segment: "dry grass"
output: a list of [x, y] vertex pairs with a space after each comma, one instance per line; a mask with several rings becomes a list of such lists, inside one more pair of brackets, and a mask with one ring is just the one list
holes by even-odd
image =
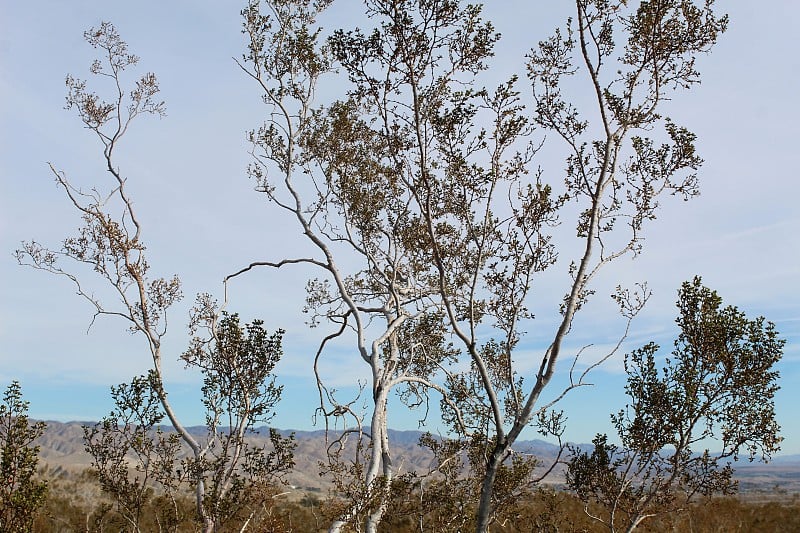
[[[717, 498], [695, 504], [686, 512], [658, 517], [644, 523], [639, 530], [645, 532], [690, 532], [694, 533], [741, 532], [775, 532], [800, 531], [800, 494], [762, 493], [756, 496]], [[42, 476], [48, 479], [50, 488], [47, 502], [36, 519], [34, 531], [43, 533], [94, 532], [125, 532], [133, 530], [115, 510], [113, 502], [102, 493], [95, 477], [89, 470], [78, 472], [52, 468], [42, 471]], [[567, 493], [546, 489], [522, 500], [491, 528], [493, 532], [513, 533], [532, 532], [601, 532], [607, 530], [586, 515], [580, 502]], [[253, 521], [249, 524], [248, 531], [262, 532], [297, 532], [306, 533], [325, 530], [329, 519], [324, 516], [324, 502], [320, 492], [275, 491], [282, 494], [275, 497], [271, 506], [258, 509]], [[194, 520], [190, 494], [186, 494], [179, 502], [178, 523], [172, 527], [156, 519], [167, 503], [154, 494], [143, 514], [141, 531], [161, 531], [191, 532], [199, 530]], [[420, 531], [418, 518], [410, 512], [400, 516], [388, 516], [381, 529], [386, 532], [408, 533]], [[223, 531], [240, 531], [241, 520], [224, 526]]]

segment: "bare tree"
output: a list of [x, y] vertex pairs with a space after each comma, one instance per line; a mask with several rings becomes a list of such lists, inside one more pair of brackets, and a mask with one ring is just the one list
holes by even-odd
[[[743, 454], [750, 460], [768, 460], [780, 447], [779, 427], [775, 419], [774, 403], [778, 374], [774, 367], [781, 357], [785, 340], [779, 339], [774, 324], [762, 318], [749, 319], [734, 306], [722, 307], [722, 301], [716, 292], [702, 286], [700, 277], [685, 283], [679, 291], [677, 324], [681, 330], [671, 355], [657, 364], [658, 345], [650, 343], [626, 356], [628, 406], [611, 418], [621, 441], [621, 448], [609, 443], [606, 435], [597, 435], [592, 452], [575, 451], [568, 464], [567, 481], [586, 504], [586, 513], [612, 531], [633, 531], [646, 519], [660, 514], [682, 510], [698, 495], [729, 494], [737, 489], [731, 464]], [[600, 503], [602, 514], [590, 513], [589, 502]]]
[[[152, 277], [143, 238], [143, 227], [127, 189], [127, 179], [115, 163], [116, 150], [134, 120], [141, 115], [165, 115], [165, 104], [157, 99], [159, 88], [155, 75], [149, 72], [137, 80], [130, 91], [125, 88], [125, 71], [139, 63], [111, 23], [105, 23], [83, 34], [90, 45], [103, 55], [92, 63], [90, 72], [111, 85], [111, 97], [107, 100], [88, 89], [85, 81], [67, 76], [67, 109], [74, 109], [85, 126], [102, 144], [104, 164], [110, 179], [109, 185], [78, 186], [52, 164], [50, 169], [73, 207], [81, 214], [83, 225], [76, 236], [65, 238], [60, 249], [51, 249], [32, 240], [16, 252], [19, 263], [69, 279], [80, 296], [94, 308], [94, 317], [117, 316], [127, 321], [130, 330], [144, 337], [153, 364], [148, 378], [132, 383], [138, 393], [125, 399], [129, 403], [110, 419], [108, 427], [95, 428], [105, 436], [88, 431], [90, 450], [95, 436], [108, 443], [124, 443], [127, 439], [115, 440], [111, 434], [120, 430], [113, 425], [124, 418], [145, 429], [152, 427], [164, 414], [192, 456], [186, 477], [194, 486], [197, 514], [205, 532], [219, 528], [221, 503], [234, 493], [243, 494], [241, 479], [251, 481], [290, 466], [292, 442], [274, 434], [278, 455], [269, 455], [263, 450], [250, 450], [244, 436], [257, 424], [268, 420], [281, 392], [273, 382], [272, 371], [281, 354], [280, 331], [269, 337], [257, 321], [241, 329], [236, 316], [222, 314], [210, 295], [199, 295], [191, 320], [193, 332], [204, 331], [182, 357], [186, 364], [197, 368], [203, 373], [208, 432], [205, 438], [197, 437], [180, 422], [164, 387], [162, 342], [167, 333], [169, 308], [183, 297], [179, 277]], [[111, 303], [96, 296], [82, 268], [93, 271], [117, 299]], [[282, 468], [272, 468], [275, 458], [284, 462]], [[153, 394], [158, 401], [158, 408], [152, 403]], [[121, 474], [111, 478], [121, 482]]]

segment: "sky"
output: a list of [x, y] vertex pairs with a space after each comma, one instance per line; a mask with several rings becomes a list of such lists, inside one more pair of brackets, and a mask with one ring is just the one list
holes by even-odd
[[[64, 106], [66, 73], [86, 78], [94, 51], [82, 40], [83, 31], [111, 20], [146, 70], [157, 73], [168, 116], [138, 121], [120, 148], [119, 161], [142, 219], [153, 268], [162, 275], [180, 274], [187, 299], [172, 312], [166, 371], [170, 393], [181, 415], [190, 424], [202, 422], [197, 377], [175, 361], [188, 342], [184, 326], [193, 293], [206, 292], [221, 296], [221, 278], [253, 260], [278, 258], [303, 249], [302, 235], [254, 192], [244, 172], [248, 159], [245, 131], [259, 126], [265, 115], [257, 89], [234, 64], [244, 48], [238, 3], [203, 0], [111, 2], [83, 1], [0, 2], [0, 387], [19, 379], [34, 418], [53, 420], [97, 420], [110, 410], [109, 387], [146, 371], [149, 360], [142, 339], [129, 334], [122, 322], [105, 317], [91, 325], [91, 310], [65, 281], [17, 265], [13, 252], [27, 239], [55, 245], [79, 224], [49, 172], [48, 161], [85, 184], [104, 177], [98, 144]], [[800, 121], [800, 65], [794, 33], [800, 22], [800, 3], [775, 0], [768, 5], [749, 2], [720, 2], [730, 15], [730, 28], [710, 55], [700, 58], [702, 84], [670, 101], [669, 114], [698, 135], [698, 149], [705, 162], [700, 172], [701, 196], [689, 202], [666, 200], [659, 219], [647, 229], [644, 253], [634, 261], [626, 257], [607, 268], [597, 281], [598, 296], [577, 319], [567, 353], [591, 343], [587, 361], [612, 345], [620, 335], [622, 324], [612, 316], [607, 296], [613, 286], [647, 280], [654, 293], [620, 352], [592, 375], [593, 386], [574, 391], [560, 404], [568, 417], [567, 439], [588, 443], [595, 433], [611, 431], [607, 416], [625, 405], [621, 354], [652, 340], [667, 348], [676, 334], [674, 323], [676, 291], [682, 281], [701, 275], [705, 284], [751, 316], [765, 315], [787, 341], [776, 404], [784, 439], [782, 454], [800, 454], [800, 423], [795, 411], [800, 402], [800, 225], [797, 132]], [[247, 320], [261, 316], [269, 329], [285, 328], [284, 357], [277, 370], [286, 392], [272, 425], [283, 428], [313, 429], [316, 392], [311, 367], [314, 348], [324, 330], [308, 328], [301, 310], [308, 270], [255, 272], [232, 285], [229, 305]], [[500, 77], [524, 71], [524, 54], [570, 15], [570, 3], [509, 0], [490, 3], [485, 12], [503, 35], [491, 67]], [[352, 392], [366, 369], [353, 352], [340, 345], [325, 361], [323, 370], [329, 382], [345, 393]], [[529, 331], [523, 353], [539, 354], [551, 331], [546, 313]], [[336, 1], [324, 20], [331, 25], [351, 21], [361, 8], [357, 1]], [[416, 430], [418, 416], [399, 408], [390, 415], [390, 427]], [[543, 162], [556, 181], [564, 161]]]

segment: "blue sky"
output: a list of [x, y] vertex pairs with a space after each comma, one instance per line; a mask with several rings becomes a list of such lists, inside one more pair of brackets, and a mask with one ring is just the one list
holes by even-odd
[[[177, 356], [186, 345], [185, 316], [194, 292], [208, 291], [219, 295], [223, 276], [252, 260], [273, 258], [303, 248], [300, 234], [255, 194], [243, 171], [248, 159], [244, 131], [259, 125], [264, 115], [257, 90], [234, 64], [244, 45], [237, 2], [201, 1], [139, 2], [61, 1], [19, 2], [0, 0], [0, 309], [0, 385], [19, 379], [35, 417], [60, 420], [98, 419], [110, 408], [108, 387], [146, 370], [149, 361], [142, 340], [127, 333], [124, 324], [111, 319], [100, 320], [87, 332], [92, 312], [65, 282], [17, 265], [12, 254], [23, 239], [55, 244], [79, 223], [54, 183], [46, 164], [49, 160], [77, 181], [104, 178], [96, 143], [71, 113], [63, 110], [66, 73], [86, 78], [93, 53], [81, 33], [104, 20], [112, 20], [146, 69], [158, 74], [168, 117], [139, 121], [121, 147], [119, 160], [144, 223], [152, 266], [162, 275], [180, 274], [187, 300], [175, 309], [167, 348]], [[784, 453], [800, 453], [800, 424], [795, 412], [800, 402], [800, 225], [797, 132], [800, 116], [800, 65], [794, 33], [800, 22], [800, 4], [789, 0], [768, 3], [726, 2], [731, 18], [730, 28], [712, 54], [700, 60], [703, 84], [671, 101], [668, 113], [698, 134], [698, 146], [705, 163], [700, 173], [702, 196], [690, 202], [666, 201], [660, 219], [647, 229], [644, 255], [635, 260], [625, 258], [605, 270], [597, 283], [598, 296], [577, 321], [569, 349], [593, 343], [595, 356], [616, 339], [622, 329], [605, 297], [616, 284], [647, 280], [655, 294], [633, 326], [627, 349], [655, 340], [668, 347], [674, 335], [674, 302], [679, 284], [697, 273], [729, 303], [773, 321], [788, 342], [781, 368], [781, 390], [777, 399], [779, 421], [784, 429]], [[259, 272], [236, 282], [231, 291], [231, 306], [246, 318], [263, 317], [270, 328], [286, 328], [285, 356], [278, 370], [287, 391], [274, 425], [302, 429], [311, 428], [315, 394], [310, 363], [321, 330], [309, 330], [300, 311], [308, 270]], [[509, 0], [491, 3], [486, 12], [504, 36], [492, 67], [503, 76], [522, 69], [525, 52], [569, 15], [570, 3]], [[596, 386], [573, 392], [562, 405], [570, 419], [567, 438], [587, 443], [597, 431], [609, 431], [608, 415], [625, 403], [620, 358], [615, 358], [592, 376]], [[201, 423], [203, 414], [196, 406], [196, 379], [175, 362], [167, 366], [173, 398], [188, 423]], [[326, 376], [346, 392], [364, 372], [355, 355], [340, 347], [326, 362]], [[550, 333], [545, 304], [541, 320], [529, 329], [528, 349], [534, 355]], [[352, 0], [335, 4], [327, 18], [332, 24], [351, 18], [359, 4]], [[400, 429], [416, 428], [415, 417], [399, 410], [389, 424]], [[562, 161], [543, 162], [557, 181]]]

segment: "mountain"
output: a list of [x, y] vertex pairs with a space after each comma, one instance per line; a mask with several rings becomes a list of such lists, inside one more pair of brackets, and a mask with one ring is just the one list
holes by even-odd
[[[78, 472], [90, 467], [91, 458], [84, 449], [82, 424], [91, 426], [92, 422], [71, 422], [65, 423], [48, 421], [45, 434], [37, 440], [40, 450], [41, 461], [57, 471], [64, 470]], [[778, 456], [768, 464], [744, 461], [734, 464], [741, 491], [770, 491], [776, 489], [791, 492], [800, 492], [800, 455]], [[320, 476], [320, 463], [326, 460], [326, 449], [333, 436], [326, 443], [325, 430], [304, 431], [296, 430], [280, 430], [283, 435], [294, 433], [297, 444], [294, 457], [296, 466], [286, 480], [293, 486], [308, 491], [318, 492], [327, 490], [330, 486], [330, 479]], [[421, 473], [429, 471], [433, 456], [418, 444], [422, 431], [410, 431], [389, 430], [393, 459], [399, 473], [414, 471]], [[532, 454], [541, 460], [545, 468], [550, 466], [557, 456], [558, 446], [541, 440], [517, 441], [515, 448], [520, 453]], [[544, 482], [555, 484], [564, 483], [563, 468], [556, 468]], [[268, 428], [264, 427], [252, 439], [257, 443], [266, 443], [269, 435]], [[205, 436], [205, 426], [187, 428], [191, 433], [200, 436]], [[585, 450], [591, 445], [580, 445]]]

